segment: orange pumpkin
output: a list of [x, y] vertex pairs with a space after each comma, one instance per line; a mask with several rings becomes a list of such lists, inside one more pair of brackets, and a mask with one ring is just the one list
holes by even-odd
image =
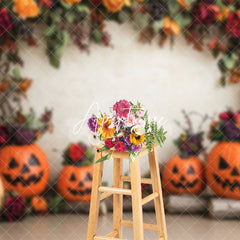
[[240, 199], [240, 143], [236, 142], [220, 142], [212, 149], [207, 158], [206, 167], [206, 178], [207, 182], [210, 187], [215, 193], [217, 196], [224, 197], [236, 199]]
[[201, 192], [204, 188], [204, 183], [203, 172], [204, 168], [202, 162], [197, 157], [191, 156], [187, 158], [182, 158], [177, 155], [170, 159], [166, 164], [163, 171], [163, 187], [167, 193], [180, 194], [187, 193], [196, 194]]
[[73, 202], [90, 202], [91, 196], [92, 181], [93, 173], [93, 167], [92, 165], [86, 166], [80, 166], [68, 165], [63, 168], [64, 169], [60, 172], [57, 183], [57, 187], [59, 192], [65, 200]]
[[4, 197], [4, 190], [3, 185], [1, 179], [0, 180], [0, 212], [1, 210], [3, 205]]
[[33, 196], [43, 192], [47, 185], [49, 178], [49, 166], [47, 158], [45, 154], [40, 147], [34, 144], [19, 146], [6, 146], [0, 150], [0, 174], [6, 191], [11, 190], [18, 192], [20, 196], [27, 197]]

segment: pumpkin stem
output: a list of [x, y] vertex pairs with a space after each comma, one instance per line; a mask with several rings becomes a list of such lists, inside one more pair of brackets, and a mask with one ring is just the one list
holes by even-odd
[[182, 151], [180, 154], [180, 157], [184, 159], [185, 159], [189, 158], [190, 154], [186, 151]]

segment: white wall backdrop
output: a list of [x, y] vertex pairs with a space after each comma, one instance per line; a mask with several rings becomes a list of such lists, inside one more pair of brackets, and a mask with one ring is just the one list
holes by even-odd
[[[100, 107], [105, 110], [117, 100], [125, 98], [133, 101], [138, 100], [143, 103], [153, 116], [163, 117], [169, 121], [165, 125], [168, 131], [168, 138], [163, 149], [159, 149], [159, 161], [164, 162], [176, 153], [176, 148], [172, 145], [172, 140], [177, 137], [180, 130], [174, 123], [174, 119], [182, 120], [181, 109], [189, 111], [194, 110], [199, 112], [212, 114], [230, 106], [237, 110], [239, 106], [240, 90], [238, 85], [223, 88], [217, 85], [220, 74], [216, 62], [208, 52], [197, 52], [187, 45], [182, 37], [178, 38], [172, 50], [168, 44], [163, 48], [159, 48], [156, 43], [148, 44], [139, 43], [137, 33], [128, 25], [119, 26], [114, 23], [108, 23], [107, 28], [112, 36], [112, 48], [92, 45], [90, 54], [82, 53], [74, 46], [69, 46], [64, 56], [59, 70], [55, 69], [49, 64], [40, 34], [38, 48], [22, 46], [22, 54], [25, 64], [23, 71], [24, 76], [29, 76], [34, 80], [33, 85], [28, 94], [29, 102], [25, 103], [26, 108], [31, 105], [39, 114], [45, 106], [53, 108], [55, 129], [54, 133], [45, 135], [38, 143], [48, 155], [51, 167], [51, 181], [54, 181], [61, 168], [61, 159], [62, 150], [71, 142], [79, 140], [87, 140], [89, 134], [87, 126], [77, 135], [73, 135], [73, 127], [76, 122], [83, 119], [90, 105], [94, 102], [98, 102]], [[111, 182], [111, 171], [108, 172], [104, 179]], [[143, 172], [147, 172], [147, 162], [143, 160]], [[106, 164], [109, 168], [112, 163]]]

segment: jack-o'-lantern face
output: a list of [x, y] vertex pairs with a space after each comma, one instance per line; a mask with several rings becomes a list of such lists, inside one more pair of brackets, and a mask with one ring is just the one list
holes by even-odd
[[198, 193], [203, 190], [204, 185], [203, 180], [203, 166], [201, 162], [198, 158], [194, 157], [185, 158], [181, 158], [178, 156], [174, 156], [176, 157], [171, 158], [166, 164], [164, 168], [163, 175], [163, 186], [166, 191], [170, 193], [178, 194], [183, 193]]
[[21, 196], [27, 197], [39, 194], [44, 190], [47, 184], [49, 177], [49, 167], [46, 155], [44, 153], [37, 145], [33, 145], [19, 146], [7, 146], [0, 150], [0, 161], [1, 165], [0, 170], [3, 183], [6, 190], [12, 190], [18, 192]]
[[74, 201], [89, 202], [91, 197], [92, 182], [93, 170], [93, 166], [81, 166], [83, 167], [76, 166], [71, 165], [64, 167], [62, 171], [60, 173], [57, 184], [59, 193], [60, 193], [65, 200], [70, 201]]
[[207, 181], [212, 190], [220, 197], [226, 197], [240, 199], [240, 144], [236, 143], [224, 142], [225, 143], [220, 143], [215, 146], [210, 153], [207, 159], [206, 174]]

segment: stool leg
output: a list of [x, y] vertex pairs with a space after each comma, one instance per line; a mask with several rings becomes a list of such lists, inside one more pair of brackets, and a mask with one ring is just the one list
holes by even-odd
[[[114, 237], [118, 238], [122, 238], [122, 227], [121, 223], [123, 211], [123, 195], [121, 194], [114, 194], [113, 199], [113, 230], [116, 230], [118, 234]], [[124, 187], [123, 186], [123, 183], [120, 178], [123, 172], [123, 160], [119, 158], [114, 158], [114, 178], [113, 187], [120, 188]]]
[[[97, 225], [99, 213], [100, 193], [98, 189], [102, 182], [103, 164], [103, 162], [101, 162], [94, 165], [94, 170], [92, 186], [91, 199], [90, 207], [89, 218], [88, 229], [87, 240], [93, 240], [95, 235], [96, 235]], [[95, 162], [99, 159], [101, 158], [101, 153], [100, 153], [96, 151], [95, 158]]]
[[167, 240], [167, 235], [166, 226], [164, 209], [162, 193], [161, 182], [160, 178], [159, 167], [157, 157], [157, 152], [155, 147], [152, 152], [149, 155], [149, 159], [150, 171], [152, 180], [152, 184], [153, 192], [158, 192], [158, 197], [154, 199], [155, 208], [156, 218], [159, 231], [158, 229], [159, 240], [161, 238], [163, 238], [165, 240]]
[[143, 216], [141, 200], [142, 200], [141, 187], [141, 178], [140, 167], [139, 158], [137, 157], [133, 163], [130, 163], [131, 186], [132, 192], [132, 206], [133, 220], [134, 240], [142, 240], [144, 239], [143, 232]]

